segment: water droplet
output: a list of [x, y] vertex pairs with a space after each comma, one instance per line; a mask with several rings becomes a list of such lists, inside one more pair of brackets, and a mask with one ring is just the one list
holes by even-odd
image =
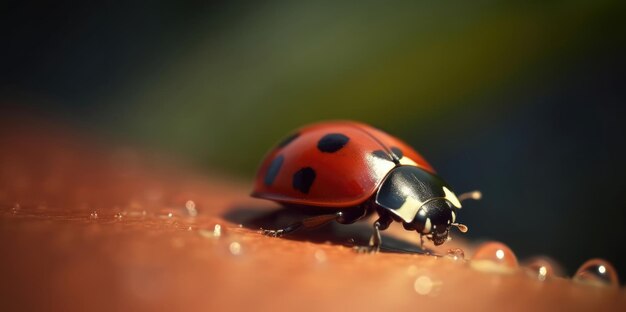
[[428, 276], [424, 275], [419, 275], [416, 279], [414, 283], [414, 289], [418, 294], [423, 295], [430, 295], [434, 294], [435, 290], [442, 284], [441, 282], [437, 282]]
[[229, 246], [229, 251], [234, 255], [240, 255], [241, 253], [241, 244], [237, 242], [232, 242]]
[[192, 231], [192, 227], [190, 225], [187, 229], [188, 231]]
[[455, 261], [464, 261], [465, 259], [465, 255], [463, 250], [459, 248], [453, 248], [455, 249], [450, 249], [447, 251], [446, 258]]
[[121, 213], [116, 213], [114, 216], [116, 219], [121, 220], [123, 216]]
[[591, 259], [584, 263], [577, 271], [573, 278], [575, 281], [587, 284], [601, 286], [619, 287], [619, 281], [616, 270], [614, 268], [609, 262], [601, 259]]
[[[224, 230], [226, 230], [219, 224], [215, 224], [213, 228], [214, 229], [199, 229], [198, 232], [203, 237], [216, 239], [220, 237], [224, 234]], [[191, 227], [192, 226], [188, 227], [191, 228]]]
[[96, 219], [98, 218], [98, 214], [97, 211], [93, 211], [90, 215], [90, 219]]
[[558, 264], [553, 260], [549, 258], [544, 256], [535, 257], [525, 261], [523, 266], [530, 275], [536, 278], [541, 281], [544, 281], [553, 277], [562, 275], [562, 270]]
[[179, 211], [175, 211], [174, 209], [166, 208], [162, 208], [164, 209], [159, 209], [157, 213], [156, 211], [156, 216], [161, 219], [170, 219], [177, 218], [181, 216], [181, 212]]
[[240, 228], [243, 228], [243, 224], [238, 224], [239, 229]]
[[507, 246], [498, 242], [488, 242], [480, 245], [477, 249], [472, 259], [471, 264], [472, 268], [482, 271], [501, 273], [511, 273], [518, 268], [518, 262], [516, 257], [512, 250]]
[[326, 253], [323, 250], [319, 249], [315, 251], [314, 256], [317, 261], [317, 262], [321, 263], [326, 261], [327, 259]]
[[12, 212], [13, 214], [17, 214], [20, 211], [21, 207], [17, 202], [12, 208]]
[[185, 203], [185, 207], [189, 216], [194, 217], [196, 217], [198, 213], [197, 211], [195, 202], [191, 200], [189, 200]]
[[214, 227], [213, 234], [214, 237], [220, 237], [222, 233], [222, 228], [220, 224], [216, 224]]

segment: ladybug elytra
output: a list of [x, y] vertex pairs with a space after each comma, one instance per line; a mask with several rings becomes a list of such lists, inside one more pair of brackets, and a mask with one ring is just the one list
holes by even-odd
[[379, 217], [373, 225], [374, 232], [367, 250], [378, 251], [381, 243], [380, 231], [387, 229], [392, 221], [401, 222], [406, 230], [415, 231], [420, 234], [422, 245], [424, 236], [438, 246], [447, 241], [450, 228], [454, 226], [464, 233], [468, 227], [455, 221], [463, 199], [479, 199], [481, 194], [477, 191], [463, 194], [457, 197], [447, 183], [437, 175], [434, 169], [418, 152], [402, 141], [380, 130], [365, 124], [351, 121], [332, 121], [305, 126], [286, 138], [267, 154], [258, 171], [252, 196], [275, 201], [288, 206], [308, 206], [318, 208], [319, 214], [277, 230], [264, 230], [264, 234], [271, 236], [281, 236], [303, 228], [315, 227], [334, 221], [344, 224], [353, 223], [373, 213], [377, 213]]

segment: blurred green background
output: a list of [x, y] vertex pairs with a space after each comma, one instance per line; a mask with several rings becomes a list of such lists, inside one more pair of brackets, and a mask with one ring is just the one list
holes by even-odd
[[621, 247], [626, 237], [623, 193], [626, 173], [624, 63], [624, 5], [618, 1], [522, 1], [396, 2], [362, 1], [352, 4], [333, 2], [179, 1], [175, 2], [143, 1], [88, 3], [10, 1], [1, 5], [3, 34], [0, 67], [0, 91], [7, 115], [19, 110], [46, 116], [108, 139], [173, 155], [207, 172], [215, 169], [251, 180], [262, 155], [283, 136], [305, 123], [327, 119], [353, 119], [370, 123], [409, 142], [423, 154], [458, 192], [480, 188], [484, 194], [483, 202], [469, 204], [460, 219], [470, 226], [470, 239], [497, 239], [508, 244], [522, 257], [546, 253], [564, 264], [570, 274], [589, 257], [602, 257], [612, 261], [625, 276], [626, 259]]

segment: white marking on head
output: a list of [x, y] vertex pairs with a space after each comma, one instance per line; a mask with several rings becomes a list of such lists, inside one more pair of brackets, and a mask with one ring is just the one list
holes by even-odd
[[455, 194], [447, 188], [448, 187], [443, 186], [443, 190], [445, 194], [445, 199], [449, 201], [454, 206], [458, 208], [461, 208], [461, 204], [459, 200]]
[[431, 223], [430, 218], [427, 218], [425, 223], [424, 228], [422, 232], [425, 233], [429, 233], [431, 230]]
[[455, 222], [456, 220], [456, 215], [454, 211], [451, 211], [452, 217], [452, 222]]

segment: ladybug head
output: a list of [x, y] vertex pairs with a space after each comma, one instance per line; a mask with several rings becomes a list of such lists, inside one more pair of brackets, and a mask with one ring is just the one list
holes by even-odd
[[458, 228], [463, 232], [467, 231], [467, 227], [461, 224], [456, 223], [456, 208], [447, 200], [443, 198], [435, 198], [423, 204], [416, 215], [413, 221], [414, 226], [417, 232], [424, 235], [436, 245], [440, 245], [447, 241], [451, 225]]
[[440, 245], [447, 241], [450, 227], [455, 226], [464, 233], [467, 229], [464, 225], [456, 223], [456, 212], [460, 207], [459, 199], [450, 190], [447, 184], [439, 177], [421, 168], [413, 166], [398, 166], [388, 173], [377, 192], [375, 202], [384, 212], [393, 215], [396, 220], [402, 220], [405, 229], [414, 230], [432, 240], [435, 245]]

